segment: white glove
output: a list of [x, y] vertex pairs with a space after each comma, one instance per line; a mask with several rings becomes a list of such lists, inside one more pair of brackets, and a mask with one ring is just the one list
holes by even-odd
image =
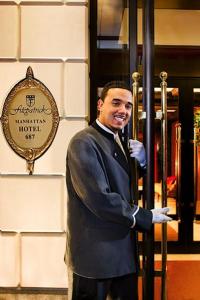
[[135, 140], [129, 139], [129, 148], [130, 156], [136, 158], [138, 162], [139, 162], [141, 167], [144, 167], [146, 164], [146, 154], [145, 149], [143, 145], [143, 143], [142, 143], [137, 140]]
[[163, 207], [165, 208], [160, 208], [152, 209], [151, 211], [153, 215], [152, 222], [153, 223], [165, 223], [169, 221], [172, 221], [172, 218], [169, 217], [165, 214], [170, 211], [169, 207]]

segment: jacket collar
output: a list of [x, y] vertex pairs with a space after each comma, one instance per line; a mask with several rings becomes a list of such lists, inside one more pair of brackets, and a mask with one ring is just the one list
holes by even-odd
[[[100, 127], [95, 120], [91, 126], [93, 127], [103, 135], [109, 139], [113, 141], [114, 141], [114, 137], [115, 137], [114, 133], [110, 132], [112, 131], [108, 129], [109, 130], [105, 130], [104, 128], [105, 126]], [[98, 122], [99, 124], [99, 121]]]
[[[113, 156], [118, 162], [126, 171], [128, 174], [129, 172], [129, 162], [128, 164], [129, 158], [129, 154], [126, 158], [120, 147], [115, 141], [114, 133], [110, 132], [109, 132], [105, 130], [97, 124], [96, 120], [91, 126], [94, 128], [104, 136], [108, 139], [113, 142], [112, 145]], [[128, 158], [128, 162], [127, 160]]]

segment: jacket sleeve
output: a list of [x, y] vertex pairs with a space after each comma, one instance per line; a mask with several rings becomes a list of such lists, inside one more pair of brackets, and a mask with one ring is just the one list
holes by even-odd
[[67, 157], [67, 177], [70, 176], [70, 181], [76, 193], [85, 206], [94, 214], [98, 217], [109, 222], [114, 222], [131, 228], [133, 221], [133, 215], [137, 208], [137, 206], [132, 208], [127, 200], [122, 198], [120, 194], [111, 191], [109, 185], [105, 171], [100, 163], [101, 159], [100, 155], [91, 142], [85, 139], [75, 138], [69, 145]]
[[152, 226], [152, 212], [149, 210], [139, 207], [139, 209], [137, 213], [136, 213], [134, 217], [135, 219], [135, 224], [134, 229], [141, 232], [145, 232], [150, 230]]

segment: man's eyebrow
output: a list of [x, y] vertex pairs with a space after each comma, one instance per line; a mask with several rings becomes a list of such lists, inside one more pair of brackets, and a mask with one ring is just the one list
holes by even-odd
[[111, 100], [122, 101], [122, 100], [118, 98], [114, 98]]
[[[118, 98], [114, 98], [111, 100], [123, 102], [123, 100]], [[128, 101], [127, 104], [131, 104], [129, 105], [133, 106], [133, 103]]]

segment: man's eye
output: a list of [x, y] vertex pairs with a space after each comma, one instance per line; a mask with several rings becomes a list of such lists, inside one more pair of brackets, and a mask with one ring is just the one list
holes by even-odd
[[127, 104], [126, 107], [126, 109], [130, 110], [131, 108], [132, 110], [132, 105], [131, 104]]
[[111, 103], [115, 106], [119, 106], [121, 104], [117, 101], [114, 101]]

